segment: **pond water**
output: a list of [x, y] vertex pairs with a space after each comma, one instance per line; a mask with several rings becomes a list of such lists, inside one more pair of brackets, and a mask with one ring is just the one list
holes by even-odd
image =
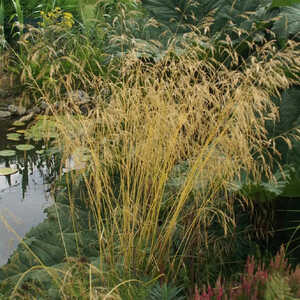
[[[17, 151], [15, 156], [6, 158], [0, 156], [0, 168], [7, 167], [18, 169], [17, 173], [7, 176], [0, 176], [0, 266], [6, 263], [7, 260], [14, 250], [22, 237], [34, 226], [40, 223], [45, 217], [44, 209], [51, 204], [52, 200], [49, 191], [51, 179], [55, 176], [57, 168], [54, 158], [47, 157], [43, 154], [37, 154], [35, 151], [44, 147], [39, 143], [35, 143], [35, 149], [30, 151]], [[11, 128], [11, 122], [4, 120], [0, 120], [0, 151], [6, 149], [16, 150], [16, 145], [25, 143], [22, 140], [13, 142], [7, 140], [6, 135]]]

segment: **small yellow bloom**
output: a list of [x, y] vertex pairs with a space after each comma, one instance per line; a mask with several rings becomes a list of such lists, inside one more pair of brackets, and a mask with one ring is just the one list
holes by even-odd
[[68, 12], [64, 12], [64, 17], [68, 19], [73, 19], [73, 15], [72, 14]]

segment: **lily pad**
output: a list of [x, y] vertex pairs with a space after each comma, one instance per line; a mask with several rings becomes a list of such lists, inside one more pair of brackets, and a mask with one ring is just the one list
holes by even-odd
[[24, 151], [29, 151], [35, 148], [33, 145], [29, 144], [19, 144], [21, 145], [17, 145], [16, 148], [17, 150]]
[[16, 130], [16, 133], [23, 134], [25, 133], [25, 130]]
[[5, 157], [9, 157], [14, 156], [16, 155], [16, 151], [14, 150], [3, 150], [1, 151], [0, 152], [0, 156]]
[[12, 137], [9, 137], [6, 139], [10, 141], [14, 141], [17, 142], [21, 140], [18, 138]]
[[6, 135], [7, 139], [15, 139], [20, 138], [21, 135], [18, 133], [9, 133]]
[[43, 150], [36, 150], [36, 152], [35, 150], [36, 154], [41, 154], [39, 155], [44, 154], [45, 151]]
[[7, 168], [0, 168], [0, 176], [12, 175], [13, 174], [17, 173], [18, 171], [17, 169]]
[[16, 121], [11, 125], [19, 127], [25, 126], [25, 123], [24, 122]]
[[7, 139], [11, 141], [18, 141], [20, 140], [20, 136], [22, 136], [18, 133], [8, 133], [6, 136]]
[[36, 141], [41, 141], [39, 140], [46, 139], [57, 138], [56, 125], [56, 121], [46, 116], [45, 116], [38, 118], [38, 119], [34, 125], [27, 129], [26, 128], [25, 137], [27, 139], [32, 139]]

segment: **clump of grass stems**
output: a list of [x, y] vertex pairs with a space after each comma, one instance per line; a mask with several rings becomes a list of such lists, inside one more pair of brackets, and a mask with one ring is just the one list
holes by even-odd
[[[191, 253], [191, 246], [200, 253], [208, 239], [204, 231], [216, 218], [221, 224], [226, 235], [228, 231], [228, 224], [233, 223], [232, 207], [233, 195], [227, 192], [229, 183], [244, 170], [258, 180], [262, 174], [272, 176], [270, 162], [265, 158], [266, 146], [272, 146], [272, 141], [268, 140], [265, 125], [266, 120], [274, 120], [278, 114], [276, 108], [269, 96], [278, 94], [279, 89], [288, 87], [291, 83], [277, 64], [289, 63], [288, 49], [283, 53], [272, 53], [272, 43], [261, 49], [257, 49], [261, 55], [260, 61], [253, 60], [245, 66], [243, 71], [230, 70], [220, 63], [215, 65], [212, 60], [197, 61], [198, 49], [189, 49], [188, 54], [174, 59], [167, 57], [168, 67], [163, 62], [145, 70], [133, 57], [128, 56], [123, 63], [123, 77], [120, 85], [112, 82], [106, 82], [111, 91], [110, 102], [105, 105], [99, 99], [99, 105], [87, 118], [81, 117], [80, 122], [76, 121], [74, 133], [57, 119], [66, 155], [70, 155], [75, 147], [87, 147], [91, 155], [87, 172], [83, 173], [88, 191], [88, 200], [98, 224], [100, 253], [100, 259], [113, 266], [120, 263], [120, 258], [125, 269], [133, 273], [146, 272], [175, 277], [184, 265], [186, 253]], [[166, 185], [172, 170], [177, 163], [189, 160], [189, 170], [179, 190], [166, 196]], [[175, 235], [181, 227], [180, 246], [174, 251], [173, 246]], [[197, 184], [201, 186], [194, 195], [190, 204], [191, 194]], [[74, 122], [72, 116], [66, 112], [70, 123]], [[112, 174], [117, 174], [117, 183], [115, 178]], [[131, 65], [136, 65], [132, 72]]]
[[[276, 119], [278, 115], [277, 108], [270, 98], [295, 82], [283, 70], [287, 67], [291, 73], [299, 69], [299, 54], [295, 43], [291, 42], [281, 51], [276, 50], [271, 40], [262, 46], [253, 45], [256, 53], [240, 65], [241, 58], [229, 44], [224, 49], [238, 68], [230, 68], [215, 58], [213, 49], [205, 49], [195, 46], [186, 45], [186, 54], [174, 57], [172, 49], [160, 63], [144, 66], [132, 52], [121, 59], [119, 80], [106, 79], [98, 75], [74, 74], [60, 78], [60, 84], [67, 92], [74, 89], [73, 77], [83, 83], [88, 91], [97, 95], [96, 107], [86, 116], [81, 114], [74, 102], [71, 109], [64, 111], [65, 118], [60, 119], [60, 112], [53, 109], [65, 157], [69, 157], [77, 147], [88, 148], [90, 156], [86, 169], [80, 173], [85, 182], [87, 192], [84, 197], [96, 221], [99, 239], [99, 270], [108, 265], [111, 273], [118, 273], [119, 265], [128, 278], [136, 278], [144, 273], [152, 277], [163, 275], [163, 281], [177, 280], [181, 272], [189, 273], [187, 263], [190, 256], [199, 266], [205, 264], [202, 254], [214, 240], [214, 236], [208, 235], [207, 230], [213, 222], [219, 222], [226, 236], [235, 224], [233, 209], [235, 195], [228, 191], [229, 184], [243, 172], [258, 181], [263, 175], [272, 179], [272, 162], [267, 152], [274, 149], [274, 141], [268, 138], [265, 123]], [[174, 167], [182, 162], [188, 162], [188, 169], [178, 188], [173, 190], [167, 186]], [[230, 246], [216, 247], [216, 257], [220, 257], [230, 250]], [[53, 102], [49, 95], [36, 84], [31, 89], [38, 89], [49, 103]], [[102, 93], [104, 89], [110, 91], [109, 102]], [[244, 205], [251, 205], [245, 198]]]

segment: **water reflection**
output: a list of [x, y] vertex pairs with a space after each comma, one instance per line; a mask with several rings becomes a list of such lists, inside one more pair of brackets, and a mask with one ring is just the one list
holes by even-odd
[[[10, 175], [2, 176], [2, 178], [5, 178], [6, 182], [0, 183], [0, 188], [5, 185], [7, 189], [17, 184], [20, 188], [22, 194], [21, 198], [24, 199], [29, 185], [35, 184], [44, 184], [52, 180], [55, 176], [57, 172], [51, 172], [51, 169], [55, 168], [55, 164], [52, 158], [49, 159], [46, 155], [37, 154], [33, 151], [26, 153], [18, 153], [15, 157], [8, 159], [0, 158], [0, 167], [5, 167], [15, 169], [17, 170], [19, 175], [18, 182], [14, 183], [11, 179], [16, 176]], [[29, 182], [29, 178], [31, 178], [31, 184]]]
[[[50, 183], [57, 175], [59, 168], [59, 162], [53, 155], [49, 156], [45, 154], [38, 154], [34, 151], [42, 148], [42, 144], [35, 144], [35, 150], [23, 152], [17, 150], [16, 156], [6, 158], [0, 157], [0, 168], [4, 167], [17, 169], [17, 173], [12, 175], [0, 176], [0, 265], [6, 263], [9, 256], [17, 246], [19, 240], [16, 234], [21, 238], [34, 226], [41, 222], [45, 218], [44, 209], [51, 204], [51, 198], [49, 194]], [[21, 142], [10, 142], [6, 140], [6, 134], [10, 124], [6, 122], [0, 121], [0, 150], [9, 149], [15, 150], [15, 146]]]

